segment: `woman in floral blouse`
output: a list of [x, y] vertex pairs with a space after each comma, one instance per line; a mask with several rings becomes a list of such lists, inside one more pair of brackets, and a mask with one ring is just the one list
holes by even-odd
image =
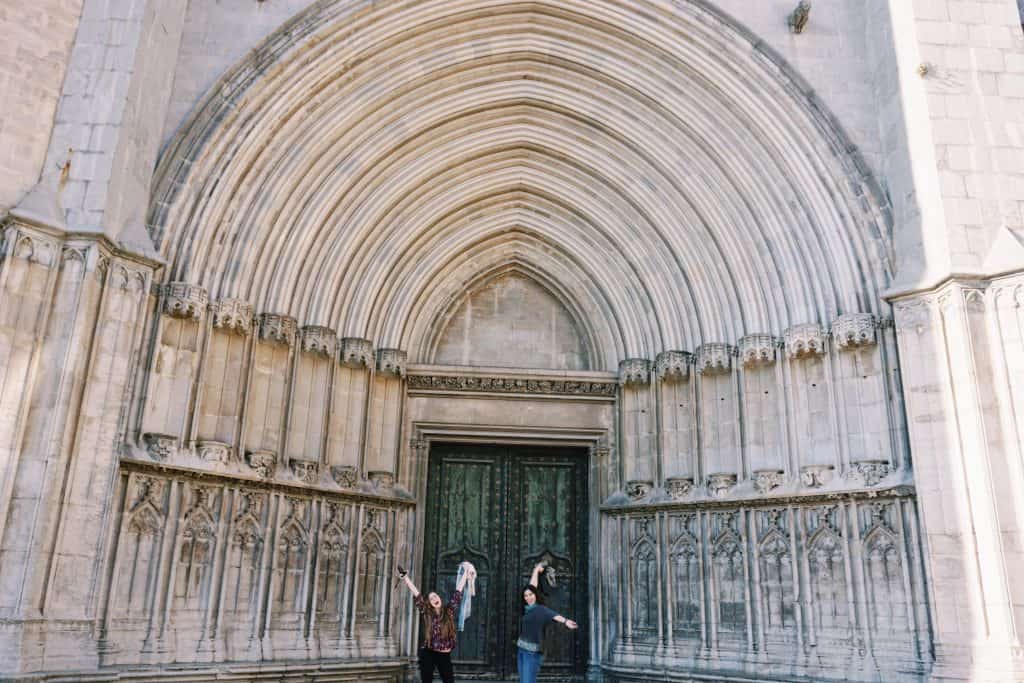
[[414, 598], [414, 602], [421, 614], [421, 631], [419, 661], [422, 682], [429, 683], [432, 679], [436, 667], [444, 683], [452, 683], [455, 679], [450, 655], [456, 645], [457, 637], [455, 622], [455, 614], [461, 602], [465, 585], [475, 574], [474, 570], [463, 574], [446, 606], [437, 592], [430, 592], [425, 599], [406, 573], [401, 571], [400, 576], [410, 590]]

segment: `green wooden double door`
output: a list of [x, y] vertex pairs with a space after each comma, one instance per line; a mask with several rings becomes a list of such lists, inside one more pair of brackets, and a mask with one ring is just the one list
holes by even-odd
[[454, 654], [457, 677], [502, 680], [516, 677], [516, 643], [522, 609], [522, 589], [527, 583], [534, 565], [543, 560], [555, 569], [555, 587], [548, 587], [547, 605], [579, 622], [580, 628], [574, 632], [556, 623], [548, 626], [541, 680], [569, 680], [584, 673], [587, 659], [587, 456], [583, 449], [461, 444], [432, 444], [430, 450], [424, 564], [425, 589], [436, 585], [446, 599], [453, 591], [459, 562], [469, 559], [479, 572], [471, 613]]

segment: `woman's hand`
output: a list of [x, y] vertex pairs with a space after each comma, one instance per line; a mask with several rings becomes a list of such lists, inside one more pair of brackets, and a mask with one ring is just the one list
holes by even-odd
[[578, 628], [578, 623], [573, 620], [570, 619], [566, 619], [564, 623], [565, 623], [565, 626], [571, 630], [574, 630]]
[[533, 573], [538, 574], [544, 571], [545, 567], [545, 563], [537, 563], [533, 569]]

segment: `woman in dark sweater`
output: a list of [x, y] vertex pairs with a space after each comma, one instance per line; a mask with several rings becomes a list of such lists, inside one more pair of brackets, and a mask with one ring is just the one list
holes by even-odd
[[563, 624], [571, 630], [578, 628], [578, 624], [539, 603], [539, 575], [544, 569], [544, 564], [539, 564], [534, 567], [530, 582], [523, 590], [524, 611], [521, 620], [520, 633], [517, 642], [517, 665], [521, 683], [536, 683], [538, 673], [543, 660], [542, 646], [545, 628], [549, 622], [553, 621]]
[[437, 668], [443, 683], [453, 683], [455, 677], [450, 655], [456, 645], [457, 637], [455, 622], [455, 613], [461, 603], [464, 586], [476, 572], [465, 572], [446, 606], [437, 592], [430, 592], [425, 599], [405, 572], [401, 571], [400, 576], [410, 590], [414, 598], [414, 602], [421, 614], [421, 630], [419, 660], [422, 683], [429, 683], [433, 678], [433, 671]]

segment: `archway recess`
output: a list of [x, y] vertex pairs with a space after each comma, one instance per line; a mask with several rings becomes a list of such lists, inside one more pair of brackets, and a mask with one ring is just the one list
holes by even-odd
[[221, 80], [163, 155], [150, 216], [151, 235], [170, 265], [169, 279], [203, 285], [212, 299], [241, 298], [255, 306], [395, 348], [430, 348], [421, 336], [460, 288], [505, 263], [522, 262], [558, 284], [602, 340], [594, 368], [613, 369], [619, 360], [759, 332], [778, 333], [797, 322], [826, 322], [848, 312], [880, 313], [879, 291], [888, 280], [888, 213], [843, 132], [789, 69], [733, 22], [697, 3], [638, 2], [553, 0], [523, 3], [462, 0], [370, 4], [340, 0], [320, 3], [298, 17]]

